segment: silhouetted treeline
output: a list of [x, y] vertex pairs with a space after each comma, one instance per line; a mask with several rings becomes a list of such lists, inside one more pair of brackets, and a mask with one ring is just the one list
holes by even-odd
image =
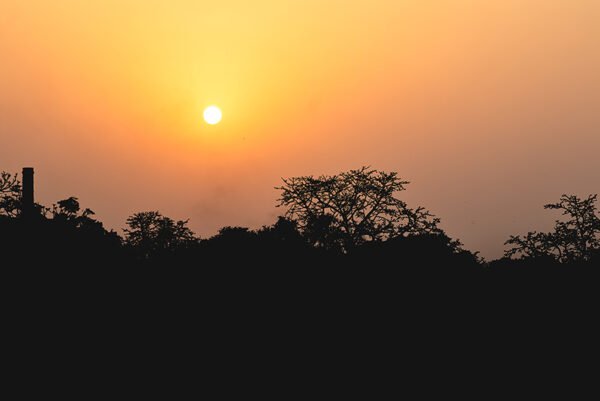
[[272, 225], [253, 230], [243, 227], [224, 227], [213, 237], [201, 239], [192, 232], [187, 221], [176, 221], [155, 211], [137, 213], [128, 218], [122, 235], [107, 229], [95, 219], [93, 210], [82, 209], [77, 198], [71, 197], [48, 207], [36, 204], [32, 215], [24, 216], [20, 181], [16, 175], [3, 173], [0, 177], [0, 258], [3, 265], [14, 267], [35, 266], [55, 269], [62, 266], [77, 267], [182, 267], [210, 272], [242, 271], [253, 272], [265, 268], [280, 272], [319, 271], [321, 275], [332, 269], [393, 272], [405, 275], [490, 275], [516, 271], [546, 274], [573, 268], [600, 267], [600, 219], [596, 205], [597, 196], [581, 199], [575, 196], [563, 196], [558, 203], [546, 205], [546, 208], [562, 211], [564, 218], [556, 222], [555, 231], [548, 233], [531, 232], [523, 236], [512, 236], [506, 243], [509, 247], [504, 258], [487, 263], [475, 253], [464, 249], [460, 242], [447, 236], [439, 227], [440, 220], [422, 207], [412, 208], [395, 196], [409, 184], [394, 173], [387, 173], [364, 167], [334, 176], [296, 177], [284, 180], [278, 206], [285, 208], [284, 214]]

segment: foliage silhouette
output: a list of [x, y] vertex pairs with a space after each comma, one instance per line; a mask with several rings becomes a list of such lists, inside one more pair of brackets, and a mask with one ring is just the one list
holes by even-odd
[[81, 211], [78, 198], [74, 197], [71, 197], [64, 200], [59, 201], [50, 208], [43, 211], [47, 214], [50, 214], [52, 219], [56, 221], [61, 221], [68, 222], [78, 227], [96, 221], [90, 217], [95, 214], [92, 210], [88, 209]]
[[296, 222], [293, 221], [280, 216], [275, 224], [271, 226], [264, 226], [258, 231], [258, 235], [268, 241], [276, 241], [291, 244], [303, 244], [304, 240], [298, 229]]
[[194, 234], [185, 220], [176, 221], [156, 211], [135, 213], [128, 218], [123, 238], [114, 231], [105, 229], [92, 210], [82, 207], [77, 197], [71, 197], [57, 202], [50, 207], [37, 206], [40, 212], [36, 219], [20, 217], [21, 185], [17, 175], [3, 173], [0, 177], [0, 254], [5, 266], [39, 265], [44, 266], [103, 268], [150, 266], [160, 267], [175, 266], [194, 268], [206, 283], [203, 291], [211, 291], [207, 285], [234, 287], [248, 292], [247, 285], [260, 287], [279, 280], [293, 286], [334, 286], [345, 285], [344, 280], [371, 280], [383, 273], [391, 283], [442, 277], [453, 282], [465, 283], [477, 277], [489, 275], [501, 279], [505, 273], [518, 272], [522, 277], [563, 272], [564, 266], [587, 267], [600, 265], [600, 227], [595, 195], [585, 199], [564, 195], [557, 203], [546, 205], [547, 209], [562, 211], [566, 218], [556, 222], [555, 232], [511, 237], [507, 243], [512, 246], [503, 259], [487, 263], [474, 253], [464, 249], [459, 241], [451, 238], [438, 227], [439, 220], [423, 208], [412, 209], [395, 196], [407, 186], [397, 175], [364, 167], [334, 176], [285, 178], [278, 206], [289, 208], [275, 223], [255, 230], [244, 227], [225, 227], [212, 237], [202, 240]]
[[440, 233], [438, 226], [439, 220], [422, 207], [414, 209], [409, 208], [406, 203], [395, 196], [399, 192], [404, 190], [408, 182], [401, 180], [395, 172], [388, 173], [364, 167], [331, 176], [321, 176], [317, 178], [308, 176], [283, 179], [284, 185], [276, 188], [282, 191], [278, 206], [287, 208], [286, 217], [297, 223], [300, 229], [313, 245], [329, 249], [337, 249], [346, 252], [369, 241], [383, 241], [397, 237], [435, 233]]
[[170, 218], [163, 216], [156, 211], [137, 213], [127, 219], [128, 228], [124, 229], [125, 235], [125, 246], [132, 248], [139, 259], [147, 260], [154, 256], [163, 255], [167, 253], [174, 252], [182, 248], [189, 247], [197, 243], [198, 239], [192, 231], [187, 226], [188, 221], [175, 221]]
[[20, 214], [21, 208], [21, 185], [17, 174], [12, 174], [5, 172], [0, 172], [0, 216], [16, 217]]
[[512, 246], [504, 253], [507, 258], [515, 257], [535, 259], [540, 258], [553, 259], [561, 263], [573, 263], [589, 261], [596, 257], [600, 249], [600, 218], [596, 204], [598, 195], [590, 195], [585, 200], [573, 195], [563, 195], [558, 202], [545, 205], [545, 209], [561, 211], [563, 216], [567, 216], [567, 221], [556, 220], [553, 232], [548, 233], [530, 232], [523, 236], [512, 236], [504, 244]]

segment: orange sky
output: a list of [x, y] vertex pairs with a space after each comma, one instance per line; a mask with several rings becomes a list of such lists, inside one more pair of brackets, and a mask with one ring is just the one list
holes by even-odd
[[[551, 227], [554, 216], [541, 208], [565, 192], [583, 195], [600, 192], [600, 5], [597, 0], [175, 0], [0, 0], [0, 170], [18, 171], [27, 164], [36, 167], [38, 201], [47, 204], [74, 194], [111, 228], [123, 228], [126, 217], [136, 211], [157, 209], [173, 218], [189, 218], [192, 229], [206, 237], [224, 225], [258, 226], [271, 223], [280, 211], [274, 208], [280, 177], [337, 172], [366, 165], [396, 172], [412, 182], [404, 196], [412, 205], [424, 205], [440, 217], [448, 233], [488, 257], [500, 256], [507, 235]], [[212, 103], [222, 107], [223, 123], [211, 127], [202, 122], [202, 109]]]

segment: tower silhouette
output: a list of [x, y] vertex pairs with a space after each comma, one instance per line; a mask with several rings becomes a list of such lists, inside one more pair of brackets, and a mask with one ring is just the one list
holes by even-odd
[[30, 167], [25, 167], [27, 168], [23, 168], [22, 175], [22, 200], [21, 198], [22, 206], [22, 214], [23, 218], [28, 218], [32, 217], [35, 213], [34, 188], [34, 169]]

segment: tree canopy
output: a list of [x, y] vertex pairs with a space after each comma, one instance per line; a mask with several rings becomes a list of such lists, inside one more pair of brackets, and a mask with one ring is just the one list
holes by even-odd
[[134, 249], [142, 259], [147, 259], [154, 255], [162, 254], [192, 245], [199, 240], [187, 226], [188, 221], [175, 221], [168, 217], [162, 215], [157, 211], [137, 213], [127, 219], [128, 228], [124, 229], [125, 235], [125, 244]]
[[283, 179], [283, 185], [276, 188], [281, 191], [278, 206], [287, 208], [286, 217], [295, 222], [303, 233], [314, 245], [329, 248], [337, 247], [345, 251], [369, 241], [381, 241], [396, 237], [441, 232], [438, 228], [439, 220], [422, 207], [412, 209], [402, 200], [397, 197], [398, 193], [405, 190], [409, 182], [401, 179], [396, 172], [387, 172], [375, 170], [368, 167], [357, 169], [331, 176], [324, 175], [319, 177], [305, 176]]
[[545, 209], [560, 211], [566, 219], [556, 220], [553, 232], [545, 233], [533, 231], [528, 233], [524, 236], [512, 236], [505, 242], [512, 247], [505, 252], [506, 257], [536, 258], [545, 257], [551, 257], [562, 263], [576, 262], [589, 260], [592, 256], [600, 251], [600, 218], [596, 204], [598, 195], [591, 195], [583, 199], [573, 195], [563, 195], [558, 202], [545, 205]]
[[530, 232], [524, 235], [511, 236], [505, 244], [510, 246], [502, 259], [487, 263], [475, 253], [464, 250], [460, 242], [446, 235], [438, 226], [440, 220], [422, 207], [411, 208], [398, 196], [409, 184], [394, 172], [385, 172], [363, 167], [331, 176], [305, 176], [283, 179], [277, 206], [287, 208], [274, 224], [257, 229], [234, 226], [223, 227], [215, 236], [200, 240], [188, 226], [188, 220], [176, 221], [155, 211], [135, 213], [128, 218], [123, 237], [114, 231], [107, 231], [92, 210], [82, 208], [77, 197], [71, 197], [57, 202], [50, 207], [35, 204], [35, 219], [22, 214], [22, 187], [17, 174], [0, 173], [0, 255], [15, 255], [17, 261], [53, 260], [59, 262], [78, 264], [139, 264], [144, 266], [163, 265], [250, 266], [257, 264], [270, 267], [353, 266], [398, 266], [404, 271], [432, 266], [436, 269], [458, 265], [466, 272], [472, 267], [487, 265], [496, 271], [503, 267], [547, 268], [569, 266], [597, 266], [600, 261], [600, 214], [597, 207], [597, 194], [582, 198], [575, 195], [563, 195], [558, 202], [545, 205], [545, 209], [562, 213], [551, 232]]
[[0, 172], [0, 216], [16, 217], [20, 214], [21, 208], [21, 184], [18, 178], [17, 174], [11, 174], [7, 172]]

